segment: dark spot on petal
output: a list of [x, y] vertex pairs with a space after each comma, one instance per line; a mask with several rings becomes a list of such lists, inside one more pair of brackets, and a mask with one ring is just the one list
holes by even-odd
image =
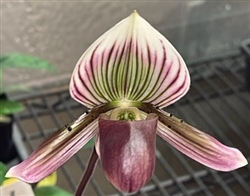
[[171, 112], [169, 116], [172, 117], [173, 115]]
[[65, 124], [65, 129], [66, 127], [68, 131], [71, 131], [72, 130], [72, 126], [71, 128], [68, 124]]
[[184, 122], [181, 118], [180, 121], [182, 124]]
[[168, 128], [171, 128], [170, 124], [169, 126], [168, 124]]

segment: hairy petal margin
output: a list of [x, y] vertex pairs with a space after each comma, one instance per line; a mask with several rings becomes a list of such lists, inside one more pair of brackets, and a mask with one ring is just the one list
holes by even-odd
[[21, 180], [29, 183], [33, 183], [39, 181], [57, 169], [68, 160], [79, 150], [92, 138], [97, 134], [98, 130], [98, 123], [97, 119], [101, 113], [109, 111], [110, 109], [108, 105], [104, 105], [92, 109], [89, 114], [85, 113], [82, 115], [75, 121], [67, 125], [59, 130], [53, 134], [47, 139], [25, 160], [19, 164], [13, 167], [7, 172], [6, 177], [15, 177]]
[[159, 121], [158, 123], [157, 134], [177, 149], [186, 155], [198, 162], [206, 166], [216, 170], [223, 171], [231, 171], [244, 166], [248, 164], [247, 160], [239, 150], [235, 148], [229, 147], [224, 145], [214, 138], [207, 134], [202, 132], [194, 127], [186, 123], [182, 120], [177, 118], [171, 114], [167, 113], [160, 109], [157, 109], [150, 104], [142, 104], [140, 109], [146, 112], [152, 112], [158, 115]]

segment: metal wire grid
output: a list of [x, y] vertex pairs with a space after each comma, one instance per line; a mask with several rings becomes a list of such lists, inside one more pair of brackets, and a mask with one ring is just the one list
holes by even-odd
[[246, 71], [245, 75], [246, 81], [246, 86], [249, 91], [250, 91], [250, 39], [246, 39], [248, 40], [244, 40], [241, 45], [241, 50], [242, 52], [245, 56]]
[[[240, 53], [236, 53], [189, 64], [190, 72], [192, 79], [192, 87], [188, 94], [178, 102], [166, 109], [166, 110], [183, 119], [190, 124], [197, 127], [222, 141], [226, 145], [233, 146], [241, 150], [250, 162], [250, 94], [244, 89], [244, 58]], [[136, 193], [131, 194], [121, 193], [111, 186], [104, 176], [99, 164], [84, 195], [108, 195], [113, 196], [124, 195], [140, 195], [144, 196], [173, 195], [179, 196], [184, 195], [250, 195], [250, 165], [235, 171], [227, 173], [219, 172], [209, 169], [184, 156], [161, 139], [157, 137], [156, 164], [155, 172], [152, 178], [141, 190]], [[27, 110], [16, 116], [16, 123], [22, 136], [22, 139], [29, 153], [37, 147], [45, 138], [68, 122], [76, 118], [87, 109], [84, 106], [80, 105], [71, 99], [67, 89], [63, 90], [43, 93], [20, 98], [25, 103]], [[59, 180], [58, 185], [67, 190], [73, 193], [76, 189], [79, 181], [85, 169], [88, 158], [90, 154], [90, 150], [82, 149], [62, 167], [58, 170]]]

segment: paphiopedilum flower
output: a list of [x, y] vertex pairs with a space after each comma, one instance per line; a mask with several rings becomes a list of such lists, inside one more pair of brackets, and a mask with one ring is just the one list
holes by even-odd
[[24, 161], [10, 169], [7, 176], [15, 177], [30, 183], [39, 181], [57, 169], [69, 159], [92, 138], [96, 136], [96, 144], [90, 159], [89, 164], [77, 194], [81, 193], [89, 178], [96, 162], [99, 158], [106, 177], [117, 189], [128, 192], [138, 191], [151, 177], [155, 166], [155, 142], [157, 134], [181, 152], [204, 165], [219, 171], [230, 171], [246, 165], [247, 161], [239, 150], [224, 145], [212, 137], [202, 132], [174, 116], [161, 109], [177, 101], [186, 94], [190, 86], [190, 78], [188, 70], [182, 58], [168, 40], [157, 31], [134, 11], [129, 17], [123, 20], [104, 34], [92, 44], [82, 56], [75, 67], [70, 84], [70, 92], [72, 97], [91, 109], [74, 121], [53, 134]]

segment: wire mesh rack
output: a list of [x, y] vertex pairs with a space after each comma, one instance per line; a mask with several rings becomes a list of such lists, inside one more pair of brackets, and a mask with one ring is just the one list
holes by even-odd
[[[175, 104], [166, 108], [166, 110], [183, 119], [190, 124], [215, 137], [225, 144], [240, 149], [250, 162], [250, 93], [246, 90], [245, 79], [245, 65], [244, 56], [239, 52], [230, 54], [198, 61], [188, 64], [192, 80], [192, 84], [191, 89], [187, 95]], [[109, 195], [109, 196], [128, 195], [152, 196], [169, 195], [181, 196], [182, 195], [205, 195], [209, 196], [216, 195], [250, 195], [250, 165], [232, 172], [225, 173], [212, 170], [190, 159], [176, 150], [160, 138], [157, 138], [156, 163], [156, 167], [155, 172], [152, 178], [142, 189], [137, 192], [132, 194], [120, 193], [108, 182], [103, 174], [100, 164], [98, 164], [94, 173], [85, 192], [86, 195], [94, 196]], [[21, 135], [22, 141], [29, 154], [33, 150], [49, 135], [75, 118], [88, 109], [72, 100], [66, 88], [63, 90], [52, 90], [48, 92], [16, 98], [24, 102], [27, 110], [15, 116], [16, 124]], [[59, 180], [58, 185], [72, 193], [75, 191], [83, 173], [91, 150], [86, 149], [82, 149], [58, 170]]]

